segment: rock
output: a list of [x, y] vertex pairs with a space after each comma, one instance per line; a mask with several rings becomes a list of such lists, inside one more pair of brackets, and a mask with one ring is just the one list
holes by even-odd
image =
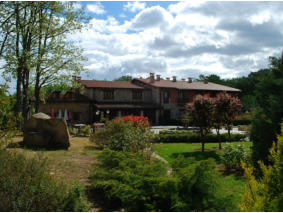
[[65, 119], [53, 118], [43, 113], [37, 113], [32, 116], [24, 125], [24, 139], [23, 144], [27, 146], [36, 147], [49, 148], [53, 149], [60, 148], [67, 149], [70, 145], [69, 138], [69, 134], [67, 126]]

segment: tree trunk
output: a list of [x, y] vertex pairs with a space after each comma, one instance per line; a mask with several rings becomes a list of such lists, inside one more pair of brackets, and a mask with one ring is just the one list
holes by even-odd
[[38, 113], [39, 112], [40, 98], [40, 90], [39, 81], [40, 77], [38, 72], [36, 76], [36, 81], [34, 94], [35, 98], [35, 113]]
[[27, 121], [28, 117], [28, 85], [27, 87], [26, 83], [24, 78], [22, 82], [23, 88], [23, 98], [22, 107], [22, 111], [24, 122], [25, 123]]
[[231, 144], [231, 136], [230, 131], [231, 129], [229, 128], [231, 128], [229, 124], [228, 127], [228, 139]]
[[222, 149], [221, 140], [220, 136], [220, 132], [219, 127], [217, 130], [216, 128], [217, 134], [219, 145], [219, 149]]
[[203, 131], [204, 130], [200, 129], [200, 138], [202, 145], [202, 152], [204, 152], [205, 145], [204, 138]]
[[18, 68], [17, 75], [17, 83], [16, 92], [16, 96], [15, 111], [17, 115], [18, 113], [22, 112], [22, 108], [21, 110], [22, 104], [22, 94], [21, 87], [22, 77], [22, 73], [20, 68]]
[[28, 117], [28, 113], [30, 109], [29, 104], [28, 90], [29, 88], [29, 71], [27, 67], [26, 69], [25, 67], [23, 75], [24, 74], [22, 81], [23, 91], [23, 103], [22, 107], [23, 111], [24, 124], [27, 121]]

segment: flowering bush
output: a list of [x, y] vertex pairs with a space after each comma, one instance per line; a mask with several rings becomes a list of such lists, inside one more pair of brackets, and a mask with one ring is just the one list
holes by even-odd
[[102, 148], [108, 148], [112, 150], [119, 151], [123, 151], [136, 153], [141, 151], [145, 153], [150, 152], [151, 148], [151, 143], [153, 139], [153, 134], [148, 127], [148, 121], [146, 117], [140, 116], [125, 116], [125, 117], [107, 122], [104, 129], [96, 132], [90, 136], [90, 140]]
[[124, 116], [115, 120], [117, 122], [121, 121], [128, 122], [133, 122], [135, 127], [141, 126], [148, 127], [149, 125], [148, 118], [143, 116], [134, 116], [130, 115], [128, 116]]
[[250, 159], [249, 158], [247, 151], [245, 150], [243, 145], [233, 146], [229, 144], [229, 145], [224, 148], [225, 150], [222, 160], [224, 164], [227, 171], [231, 171], [229, 170], [234, 169], [237, 171], [242, 171], [241, 160], [242, 162], [246, 162]]

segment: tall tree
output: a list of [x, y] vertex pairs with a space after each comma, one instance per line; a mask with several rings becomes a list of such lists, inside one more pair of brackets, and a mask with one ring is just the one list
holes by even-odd
[[[81, 61], [85, 59], [81, 54], [81, 49], [68, 40], [67, 35], [77, 30], [82, 29], [84, 25], [88, 20], [84, 15], [83, 10], [75, 10], [72, 2], [12, 2], [9, 4], [4, 4], [4, 8], [8, 8], [13, 12], [9, 21], [13, 23], [13, 27], [10, 31], [9, 38], [5, 43], [5, 50], [3, 54], [6, 63], [5, 66], [6, 73], [12, 73], [17, 80], [17, 95], [16, 112], [22, 111], [24, 119], [26, 120], [30, 105], [29, 101], [28, 92], [31, 86], [34, 86], [34, 94], [36, 101], [36, 111], [38, 111], [40, 96], [40, 91], [43, 86], [49, 83], [57, 82], [62, 79], [70, 79], [74, 73], [79, 73], [82, 69]], [[0, 29], [8, 30], [7, 24], [3, 24]]]
[[221, 143], [220, 132], [221, 127], [224, 126], [225, 122], [226, 109], [226, 105], [225, 101], [222, 100], [225, 99], [225, 95], [224, 93], [220, 93], [211, 101], [213, 101], [213, 105], [212, 120], [212, 124], [216, 131], [218, 138], [219, 145], [219, 149], [222, 149]]
[[271, 148], [273, 141], [277, 142], [276, 134], [280, 134], [281, 131], [280, 126], [283, 116], [283, 52], [280, 57], [270, 57], [270, 70], [265, 78], [262, 78], [256, 86], [255, 94], [256, 94], [257, 109], [252, 121], [251, 138], [253, 142], [252, 151], [253, 149], [252, 156], [255, 166], [259, 167], [257, 163], [261, 159], [265, 164], [269, 164], [268, 154], [268, 150]]
[[231, 95], [227, 93], [221, 93], [223, 94], [219, 95], [220, 101], [222, 106], [224, 118], [224, 124], [226, 125], [228, 132], [229, 142], [231, 142], [231, 136], [230, 131], [231, 133], [231, 128], [235, 119], [239, 114], [241, 112], [242, 106], [240, 99], [236, 96]]
[[202, 152], [204, 151], [205, 141], [205, 136], [209, 133], [212, 126], [212, 122], [213, 104], [212, 99], [207, 96], [202, 96], [198, 95], [194, 100], [194, 101], [186, 105], [186, 107], [187, 113], [191, 123], [195, 126], [200, 128], [199, 129], [200, 138], [202, 145]]

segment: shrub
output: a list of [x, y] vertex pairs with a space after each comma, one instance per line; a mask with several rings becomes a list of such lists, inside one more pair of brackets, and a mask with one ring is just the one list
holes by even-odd
[[[200, 142], [200, 138], [198, 133], [192, 132], [180, 131], [180, 134], [177, 130], [176, 132], [172, 131], [171, 133], [166, 132], [162, 132], [161, 134], [155, 136], [154, 138], [154, 142], [171, 143], [183, 142], [194, 143], [198, 143]], [[218, 142], [218, 138], [216, 134], [208, 134], [204, 139], [206, 143], [214, 143]], [[246, 137], [246, 135], [240, 134], [231, 134], [231, 141], [241, 141], [245, 139]], [[220, 137], [221, 142], [225, 142], [229, 140], [229, 137], [227, 133], [223, 134], [221, 134]]]
[[128, 116], [124, 116], [115, 120], [117, 122], [121, 121], [126, 122], [132, 122], [136, 128], [137, 127], [139, 126], [148, 127], [149, 125], [148, 118], [143, 116], [134, 116], [130, 115]]
[[162, 162], [155, 159], [150, 160], [145, 160], [141, 154], [136, 154], [124, 152], [118, 152], [105, 149], [98, 157], [101, 163], [95, 166], [91, 178], [91, 183], [95, 190], [99, 190], [103, 192], [105, 197], [109, 200], [109, 203], [119, 203], [127, 211], [218, 211], [225, 210], [225, 199], [216, 196], [218, 188], [217, 173], [215, 169], [215, 164], [212, 159], [196, 162], [192, 160], [188, 162], [183, 158], [174, 164], [172, 173], [168, 174], [166, 165]]
[[237, 171], [242, 171], [241, 161], [242, 162], [247, 162], [248, 160], [248, 154], [243, 145], [234, 146], [230, 144], [228, 144], [224, 149], [224, 153], [222, 157], [222, 161], [225, 166], [226, 170], [231, 171], [229, 170], [234, 169]]
[[80, 132], [85, 136], [90, 136], [91, 134], [91, 126], [89, 125], [87, 125], [81, 129]]
[[77, 136], [78, 134], [78, 129], [77, 128], [73, 128], [72, 131], [73, 135]]
[[0, 150], [0, 201], [0, 211], [23, 211], [27, 212], [32, 211], [84, 211], [88, 210], [87, 203], [84, 194], [82, 186], [77, 184], [70, 186], [68, 186], [49, 174], [49, 171], [46, 160], [40, 157], [29, 159], [31, 158], [25, 158], [24, 155], [10, 152], [5, 150]]
[[248, 180], [240, 205], [240, 211], [250, 212], [254, 211], [259, 212], [283, 212], [283, 190], [282, 186], [283, 180], [283, 138], [282, 134], [283, 130], [283, 124], [281, 124], [281, 136], [278, 136], [277, 152], [276, 150], [276, 146], [275, 142], [270, 150], [269, 158], [272, 164], [270, 165], [264, 165], [263, 161], [259, 161], [259, 165], [262, 172], [262, 178], [257, 178], [253, 175], [254, 171], [254, 167], [248, 165], [243, 162], [243, 167], [245, 171], [245, 176]]
[[145, 124], [143, 119], [136, 122], [122, 120], [114, 120], [107, 122], [104, 129], [96, 132], [92, 136], [91, 134], [90, 140], [100, 146], [104, 148], [108, 148], [112, 150], [119, 151], [123, 151], [134, 152], [134, 153], [145, 150], [145, 149], [149, 150], [151, 149], [151, 145], [153, 134]]
[[251, 123], [252, 118], [251, 113], [242, 113], [244, 114], [240, 114], [233, 122], [234, 127], [235, 126], [242, 125], [250, 125]]

